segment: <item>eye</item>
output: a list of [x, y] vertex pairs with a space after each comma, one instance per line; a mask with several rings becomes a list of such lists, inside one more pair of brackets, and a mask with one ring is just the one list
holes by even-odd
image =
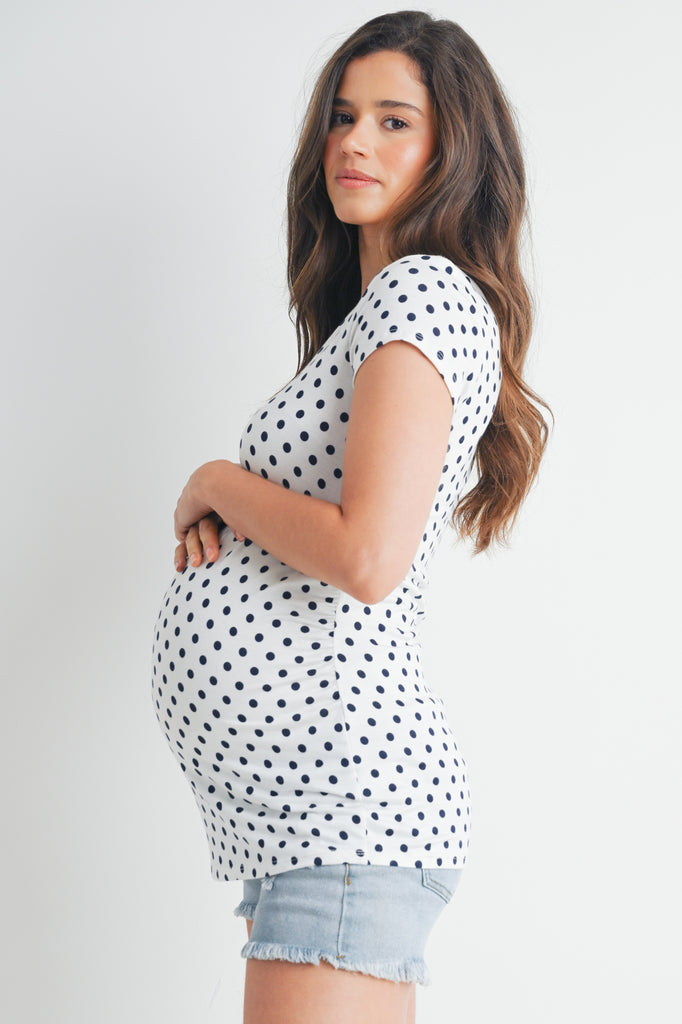
[[337, 125], [350, 123], [352, 120], [351, 115], [343, 111], [333, 111], [331, 116], [330, 123], [332, 127]]
[[400, 130], [408, 126], [407, 122], [400, 118], [393, 116], [387, 118], [385, 123], [391, 122], [392, 126], [391, 130], [394, 131]]

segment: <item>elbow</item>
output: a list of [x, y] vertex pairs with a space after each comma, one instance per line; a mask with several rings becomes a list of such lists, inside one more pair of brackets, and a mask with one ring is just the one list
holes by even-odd
[[378, 604], [386, 598], [404, 578], [407, 568], [402, 572], [391, 562], [374, 554], [365, 553], [357, 558], [349, 591], [350, 596], [365, 605], [371, 605]]

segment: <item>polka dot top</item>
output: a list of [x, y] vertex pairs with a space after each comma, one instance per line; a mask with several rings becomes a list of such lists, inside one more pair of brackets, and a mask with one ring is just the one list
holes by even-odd
[[498, 328], [492, 312], [474, 281], [444, 256], [413, 255], [390, 264], [373, 279], [359, 301], [303, 370], [252, 416], [241, 435], [240, 462], [247, 470], [310, 496], [340, 503], [345, 439], [356, 372], [372, 351], [396, 338], [414, 344], [431, 360], [449, 388], [453, 405], [448, 450], [417, 554], [404, 579], [384, 600], [368, 606], [323, 581], [304, 576], [246, 538], [242, 543], [225, 527], [217, 561], [178, 573], [165, 594], [156, 625], [153, 656], [153, 699], [160, 726], [193, 791], [207, 834], [213, 877], [223, 880], [263, 877], [303, 866], [347, 863], [426, 867], [464, 867], [470, 834], [468, 770], [448, 723], [442, 698], [424, 681], [419, 630], [424, 620], [429, 565], [457, 501], [464, 492], [478, 441], [492, 416], [501, 377]]

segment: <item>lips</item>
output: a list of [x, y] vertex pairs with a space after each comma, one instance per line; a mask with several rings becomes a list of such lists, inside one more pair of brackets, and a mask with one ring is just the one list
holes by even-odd
[[377, 180], [359, 171], [352, 169], [343, 169], [336, 175], [336, 182], [339, 187], [346, 190], [361, 190], [369, 188], [380, 183]]
[[359, 171], [352, 169], [344, 169], [336, 176], [340, 179], [347, 178], [362, 181], [377, 183], [377, 180]]

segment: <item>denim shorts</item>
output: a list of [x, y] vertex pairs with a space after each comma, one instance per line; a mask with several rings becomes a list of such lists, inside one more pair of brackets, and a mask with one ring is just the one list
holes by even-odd
[[318, 963], [323, 959], [338, 968], [398, 982], [417, 982], [422, 985], [431, 985], [431, 977], [424, 958], [426, 942], [434, 923], [453, 896], [463, 869], [453, 868], [422, 868], [343, 863], [299, 868], [266, 877], [243, 881], [243, 899], [234, 911], [234, 915], [254, 920], [250, 938], [241, 951], [242, 958], [276, 959], [299, 963]]

